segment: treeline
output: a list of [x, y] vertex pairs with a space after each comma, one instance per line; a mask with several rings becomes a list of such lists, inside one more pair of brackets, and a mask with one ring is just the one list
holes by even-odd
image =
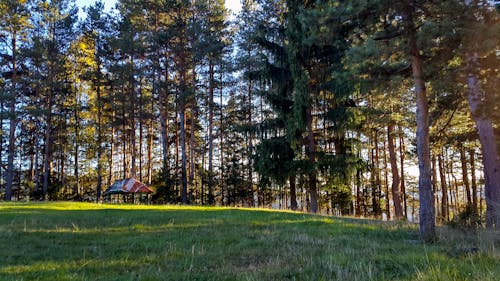
[[433, 239], [435, 218], [446, 222], [466, 213], [479, 220], [485, 212], [488, 226], [498, 225], [500, 197], [498, 34], [498, 13], [489, 1], [368, 1], [244, 0], [240, 12], [232, 22], [222, 0], [133, 1], [120, 0], [112, 11], [106, 12], [101, 1], [85, 9], [85, 19], [78, 19], [78, 10], [73, 1], [2, 0], [0, 5], [1, 167], [1, 189], [6, 200], [27, 198], [50, 199], [101, 200], [103, 190], [117, 179], [134, 177], [156, 188], [155, 202], [257, 206], [264, 206], [382, 218], [420, 220], [422, 238]]

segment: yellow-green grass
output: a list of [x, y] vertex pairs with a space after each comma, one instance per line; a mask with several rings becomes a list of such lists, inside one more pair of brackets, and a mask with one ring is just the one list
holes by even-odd
[[498, 280], [500, 273], [498, 236], [490, 232], [461, 233], [457, 231], [444, 230], [438, 242], [430, 245], [419, 242], [416, 226], [402, 223], [386, 223], [369, 220], [348, 219], [264, 210], [209, 207], [102, 205], [83, 203], [56, 202], [52, 203], [0, 203], [0, 280]]

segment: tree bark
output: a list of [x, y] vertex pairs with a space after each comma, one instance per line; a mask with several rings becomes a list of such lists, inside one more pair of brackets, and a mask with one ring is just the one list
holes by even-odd
[[441, 153], [437, 155], [439, 156], [438, 157], [439, 172], [441, 187], [442, 195], [441, 204], [442, 202], [441, 208], [441, 212], [443, 221], [449, 221], [448, 202], [448, 189], [446, 181], [444, 166], [442, 154]]
[[465, 153], [465, 149], [464, 147], [460, 147], [460, 154], [462, 173], [462, 180], [466, 195], [467, 206], [470, 207], [472, 204], [472, 200], [471, 196], [469, 180], [467, 170], [467, 161]]
[[417, 128], [416, 137], [419, 173], [419, 200], [420, 202], [419, 215], [420, 237], [425, 241], [431, 241], [436, 238], [435, 225], [434, 202], [434, 196], [432, 192], [430, 155], [429, 134], [429, 107], [424, 79], [423, 62], [417, 46], [416, 29], [413, 19], [414, 5], [406, 4], [403, 12], [406, 34], [411, 61], [413, 79], [416, 97], [416, 102], [417, 114], [416, 118]]
[[179, 112], [180, 134], [181, 156], [181, 199], [183, 204], [187, 204], [187, 168], [186, 170], [187, 162], [186, 140], [185, 119], [186, 112], [185, 105], [185, 100], [180, 102]]
[[485, 184], [486, 214], [486, 225], [490, 228], [495, 228], [499, 226], [500, 222], [500, 157], [492, 121], [484, 111], [484, 107], [485, 97], [484, 93], [480, 88], [479, 82], [475, 73], [477, 64], [478, 54], [468, 54], [469, 73], [467, 78], [468, 86], [468, 100], [471, 113], [477, 129], [481, 145], [482, 159], [484, 170]]
[[[110, 146], [108, 164], [109, 166], [107, 183], [109, 187], [112, 183], [113, 177], [113, 167], [114, 159], [113, 161], [115, 146], [115, 126], [113, 125], [111, 126], [110, 141]], [[115, 122], [115, 112], [114, 103], [113, 101], [113, 106], [111, 119], [111, 123], [114, 124]], [[111, 91], [112, 93], [112, 88]]]
[[[433, 194], [438, 194], [438, 180], [437, 173], [438, 169], [437, 160], [435, 153], [433, 153], [431, 157], [432, 169], [432, 182]], [[439, 196], [435, 196], [434, 206], [435, 206], [436, 217], [442, 217], [442, 215], [440, 212], [440, 206]]]
[[400, 161], [401, 173], [401, 188], [402, 200], [404, 212], [404, 217], [406, 220], [408, 215], [407, 208], [406, 190], [405, 171], [404, 166], [405, 154], [405, 147], [403, 134], [402, 129], [400, 127], [401, 133], [399, 140]]
[[102, 109], [101, 98], [102, 100], [101, 93], [101, 77], [100, 60], [97, 56], [97, 78], [96, 76], [97, 83], [96, 87], [97, 95], [96, 100], [97, 98], [97, 185], [96, 198], [96, 202], [99, 203], [101, 199], [102, 185], [102, 142], [103, 144], [102, 137]]
[[392, 185], [391, 187], [396, 219], [399, 220], [403, 219], [403, 210], [401, 202], [400, 179], [397, 163], [395, 147], [394, 132], [394, 123], [390, 122], [387, 129], [388, 139], [388, 147], [390, 163], [391, 167], [392, 179]]
[[46, 107], [47, 111], [46, 115], [47, 121], [47, 127], [45, 133], [45, 138], [44, 165], [43, 183], [42, 190], [42, 200], [47, 200], [48, 190], [50, 179], [51, 169], [50, 165], [51, 159], [50, 161], [51, 151], [50, 147], [51, 141], [51, 137], [52, 115], [52, 95], [51, 90], [49, 90]]
[[209, 205], [214, 205], [214, 200], [213, 189], [214, 181], [213, 176], [214, 178], [213, 167], [213, 125], [214, 103], [214, 67], [211, 59], [209, 62], [209, 92], [208, 109], [209, 113], [208, 120], [208, 147], [209, 145], [208, 152], [208, 202]]
[[[221, 200], [221, 205], [225, 205], [225, 198], [226, 200], [225, 192], [224, 183], [225, 185], [224, 176], [224, 171], [225, 173], [224, 164], [224, 141], [223, 143], [224, 137], [224, 120], [223, 99], [223, 92], [222, 83], [221, 84], [219, 89], [220, 114], [220, 168], [220, 178]], [[222, 82], [223, 79], [223, 75], [224, 74], [220, 73], [220, 81]]]
[[470, 159], [471, 179], [472, 199], [472, 207], [475, 213], [479, 212], [478, 211], [478, 202], [477, 193], [478, 195], [476, 176], [475, 157], [475, 153], [474, 149], [469, 150]]
[[386, 210], [387, 220], [390, 220], [391, 218], [390, 198], [389, 186], [388, 181], [388, 171], [387, 154], [387, 150], [388, 150], [386, 141], [384, 139], [383, 144], [383, 153], [384, 173], [384, 186], [385, 184]]
[[379, 158], [378, 135], [378, 131], [373, 129], [373, 144], [374, 146], [372, 160], [373, 171], [372, 172], [373, 176], [372, 193], [372, 199], [373, 215], [378, 218], [380, 217], [381, 213], [380, 199], [381, 195], [381, 188], [380, 171]]

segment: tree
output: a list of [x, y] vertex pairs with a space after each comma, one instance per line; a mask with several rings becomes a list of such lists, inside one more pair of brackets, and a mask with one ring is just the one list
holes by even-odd
[[[468, 94], [468, 100], [471, 114], [477, 129], [482, 151], [485, 180], [485, 194], [487, 207], [486, 220], [487, 226], [494, 228], [500, 226], [500, 152], [499, 147], [500, 141], [495, 132], [493, 120], [494, 112], [498, 112], [498, 106], [487, 106], [490, 104], [494, 105], [498, 98], [498, 92], [485, 85], [498, 85], [498, 78], [494, 75], [498, 70], [498, 65], [489, 65], [489, 61], [494, 61], [497, 56], [493, 50], [498, 47], [499, 41], [498, 37], [492, 34], [498, 34], [498, 15], [486, 1], [465, 1], [464, 18], [466, 22], [464, 26], [464, 40], [462, 44], [464, 54], [463, 58], [466, 66]], [[487, 87], [482, 87], [482, 83]]]
[[[109, 21], [106, 15], [101, 13], [104, 8], [104, 2], [96, 2], [94, 5], [87, 8], [87, 16], [82, 25], [83, 29], [83, 44], [87, 43], [88, 47], [91, 47], [91, 52], [87, 58], [87, 70], [83, 78], [89, 82], [96, 94], [95, 99], [95, 107], [97, 112], [96, 121], [97, 136], [96, 140], [97, 152], [97, 168], [96, 166], [97, 174], [96, 199], [97, 203], [101, 201], [103, 170], [103, 147], [104, 143], [103, 136], [103, 109], [108, 107], [104, 103], [104, 75], [103, 70], [105, 59], [106, 40], [106, 35], [109, 34]], [[78, 156], [78, 150], [75, 155]]]
[[16, 136], [17, 117], [16, 106], [16, 98], [19, 94], [18, 84], [18, 80], [22, 73], [19, 61], [19, 41], [26, 40], [26, 32], [30, 25], [29, 20], [30, 16], [29, 9], [30, 2], [26, 0], [18, 1], [9, 0], [0, 4], [0, 39], [10, 40], [10, 44], [5, 45], [9, 45], [11, 54], [0, 54], [8, 60], [10, 64], [10, 70], [1, 76], [10, 78], [10, 95], [8, 99], [9, 117], [9, 133], [8, 156], [6, 184], [6, 189], [5, 200], [10, 201], [12, 194], [12, 188], [14, 176], [14, 160]]

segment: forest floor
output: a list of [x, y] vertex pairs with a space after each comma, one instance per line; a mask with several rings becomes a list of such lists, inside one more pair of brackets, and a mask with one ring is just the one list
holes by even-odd
[[425, 244], [418, 240], [418, 231], [415, 225], [294, 213], [257, 209], [243, 209], [208, 207], [107, 205], [62, 202], [44, 203], [5, 203], [0, 203], [0, 280], [496, 280], [500, 274], [499, 236], [494, 233], [483, 231], [469, 232], [440, 228], [440, 240], [432, 244]]

